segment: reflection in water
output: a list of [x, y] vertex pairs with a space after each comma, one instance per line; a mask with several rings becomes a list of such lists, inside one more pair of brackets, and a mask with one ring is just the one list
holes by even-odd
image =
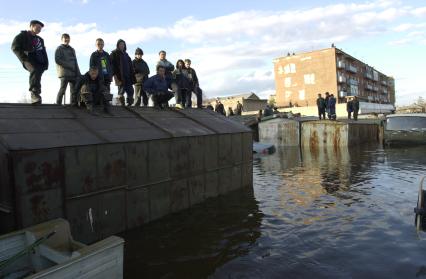
[[216, 268], [233, 259], [246, 255], [260, 235], [260, 227], [262, 215], [258, 209], [257, 203], [254, 198], [252, 189], [241, 189], [219, 198], [209, 200], [205, 203], [185, 211], [162, 219], [135, 230], [124, 233], [125, 242], [125, 278], [203, 278], [212, 273]]
[[407, 278], [424, 277], [426, 262], [424, 255], [426, 248], [426, 236], [417, 235], [413, 222], [419, 181], [421, 176], [426, 174], [426, 147], [417, 147], [384, 149], [374, 146], [367, 147], [309, 150], [294, 148], [279, 148], [274, 155], [255, 157], [253, 171], [253, 192], [241, 190], [156, 222], [125, 234], [125, 278], [338, 278]]

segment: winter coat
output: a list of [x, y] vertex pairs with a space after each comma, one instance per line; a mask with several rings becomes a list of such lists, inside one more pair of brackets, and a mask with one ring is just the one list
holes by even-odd
[[322, 98], [317, 98], [316, 103], [316, 104], [319, 110], [325, 110], [326, 106], [326, 102], [324, 98], [320, 97]]
[[157, 63], [157, 67], [159, 66], [163, 66], [166, 70], [166, 75], [171, 75], [171, 74], [174, 70], [175, 68], [173, 64], [168, 61], [169, 60], [163, 59], [165, 60], [159, 60]]
[[346, 105], [346, 108], [347, 112], [352, 112], [354, 111], [353, 102], [354, 101], [348, 101]]
[[144, 83], [143, 88], [144, 86], [144, 91], [148, 92], [150, 95], [155, 94], [159, 92], [168, 92], [168, 83], [166, 79], [167, 78], [162, 78], [157, 74], [147, 79]]
[[81, 76], [77, 85], [76, 91], [82, 95], [83, 101], [95, 104], [95, 105], [99, 104], [102, 99], [106, 100], [110, 100], [110, 95], [106, 87], [105, 88], [103, 77], [100, 75], [94, 80], [91, 79], [89, 72], [88, 71], [85, 75]]
[[353, 102], [352, 107], [353, 105], [353, 111], [354, 111], [358, 112], [359, 110], [359, 101], [358, 99], [356, 100], [351, 101]]
[[150, 72], [149, 68], [146, 62], [142, 59], [134, 59], [132, 63], [133, 63], [133, 65], [135, 73], [136, 84], [140, 85], [142, 84], [148, 79]]
[[189, 79], [191, 84], [191, 88], [198, 87], [199, 87], [199, 83], [198, 78], [196, 72], [193, 68], [187, 68], [188, 74], [188, 79]]
[[[43, 39], [36, 35], [32, 35], [30, 31], [21, 31], [13, 40], [11, 48], [12, 50], [21, 62], [25, 69], [24, 62], [28, 62], [34, 66], [32, 67], [39, 67], [44, 70], [48, 70], [48, 58], [46, 50]], [[37, 39], [39, 41], [38, 50], [35, 44]]]
[[65, 77], [68, 78], [75, 78], [80, 75], [80, 72], [76, 56], [75, 50], [71, 46], [62, 44], [55, 50], [55, 59], [58, 77], [61, 78]]
[[97, 67], [100, 74], [103, 74], [103, 77], [105, 81], [111, 82], [112, 80], [113, 74], [112, 63], [110, 57], [108, 53], [104, 51], [100, 52], [96, 51], [91, 54], [90, 61], [90, 67]]
[[131, 84], [135, 84], [136, 82], [134, 70], [131, 58], [129, 56], [126, 51], [126, 47], [125, 45], [124, 51], [120, 51], [118, 47], [121, 41], [122, 42], [126, 43], [122, 40], [118, 40], [116, 50], [112, 51], [111, 55], [110, 56], [112, 64], [113, 71], [116, 78], [121, 84], [123, 86], [127, 85], [124, 83], [126, 82], [123, 71], [124, 63], [127, 63], [127, 67], [128, 66], [130, 71], [129, 76]]
[[180, 89], [192, 89], [190, 80], [189, 79], [188, 74], [188, 70], [183, 68], [184, 69], [180, 69], [178, 68], [174, 70], [172, 74], [173, 78], [173, 81], [177, 83]]

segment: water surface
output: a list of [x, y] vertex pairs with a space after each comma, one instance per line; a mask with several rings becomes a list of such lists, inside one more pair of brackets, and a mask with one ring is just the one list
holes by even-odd
[[421, 176], [426, 174], [426, 147], [392, 148], [374, 147], [309, 150], [301, 150], [297, 148], [280, 148], [274, 155], [255, 158], [253, 169], [253, 188], [235, 191], [225, 196], [213, 199], [183, 212], [159, 220], [140, 228], [125, 233], [125, 278], [426, 278], [426, 235], [415, 231], [413, 209], [416, 205], [418, 187]]

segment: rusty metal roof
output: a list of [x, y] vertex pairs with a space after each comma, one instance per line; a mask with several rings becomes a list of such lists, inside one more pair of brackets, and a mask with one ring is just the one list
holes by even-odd
[[46, 105], [34, 106], [26, 104], [0, 104], [0, 144], [9, 150], [26, 150], [41, 149], [68, 146], [75, 146], [108, 143], [145, 141], [166, 138], [190, 136], [200, 136], [216, 134], [250, 132], [249, 129], [214, 112], [204, 109], [194, 109], [176, 110], [172, 109], [160, 110], [152, 108], [120, 107], [112, 106], [110, 115], [103, 113], [96, 115], [89, 114], [85, 109], [59, 106], [60, 105]]

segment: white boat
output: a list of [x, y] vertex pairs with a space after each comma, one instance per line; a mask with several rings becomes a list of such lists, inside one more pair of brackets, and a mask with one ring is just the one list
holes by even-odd
[[72, 238], [68, 221], [61, 219], [56, 219], [51, 221], [39, 224], [25, 229], [0, 236], [0, 278], [59, 278], [63, 279], [68, 278], [123, 278], [123, 257], [124, 239], [114, 236], [112, 236], [91, 245], [86, 245], [76, 241]]

